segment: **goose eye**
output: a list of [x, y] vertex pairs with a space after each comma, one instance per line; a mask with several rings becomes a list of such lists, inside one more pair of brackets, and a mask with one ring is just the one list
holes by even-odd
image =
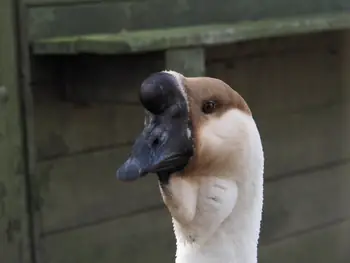
[[215, 110], [216, 104], [216, 102], [214, 101], [205, 101], [202, 106], [202, 112], [206, 114], [210, 114], [211, 113]]

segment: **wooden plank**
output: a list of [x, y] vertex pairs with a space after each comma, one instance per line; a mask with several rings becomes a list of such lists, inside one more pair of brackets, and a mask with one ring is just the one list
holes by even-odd
[[349, 121], [348, 113], [344, 112], [347, 104], [342, 104], [320, 109], [315, 109], [303, 112], [286, 115], [272, 116], [267, 119], [263, 118], [257, 122], [262, 135], [262, 139], [266, 158], [265, 162], [266, 176], [271, 178], [289, 174], [297, 171], [301, 171], [312, 167], [325, 166], [350, 158], [350, 143], [348, 123]]
[[[269, 113], [276, 111], [295, 111], [305, 107], [310, 107], [322, 104], [326, 104], [339, 100], [341, 91], [340, 82], [341, 55], [339, 53], [339, 48], [336, 40], [331, 44], [319, 43], [319, 37], [309, 36], [314, 49], [300, 50], [293, 50], [286, 53], [270, 52], [268, 56], [261, 54], [261, 46], [260, 52], [256, 52], [247, 57], [239, 57], [245, 47], [253, 44], [235, 45], [230, 46], [235, 53], [228, 53], [228, 57], [223, 59], [221, 53], [221, 47], [217, 47], [215, 51], [211, 49], [209, 61], [206, 62], [208, 76], [220, 78], [227, 82], [244, 96], [254, 110], [254, 114]], [[71, 73], [79, 69], [79, 74], [73, 74], [65, 83], [73, 93], [69, 95], [69, 100], [87, 102], [102, 102], [106, 103], [127, 102], [139, 103], [138, 98], [138, 89], [145, 76], [156, 70], [162, 70], [165, 66], [158, 54], [135, 56], [125, 56], [106, 59], [100, 56], [91, 56], [80, 60], [76, 59], [68, 60], [65, 65], [72, 68]], [[280, 45], [284, 45], [293, 41], [287, 37]], [[133, 78], [126, 78], [130, 73], [130, 68], [133, 68]], [[301, 42], [294, 48], [300, 48], [306, 42]], [[92, 76], [94, 78], [80, 78], [79, 75]], [[254, 45], [257, 50], [260, 46], [259, 42]], [[269, 100], [269, 104], [260, 102]], [[268, 51], [266, 47], [262, 50]]]
[[[340, 56], [341, 56], [340, 60], [341, 66], [341, 78], [342, 96], [343, 97], [349, 100], [350, 98], [350, 74], [349, 76], [350, 68], [350, 30], [344, 32], [341, 36], [341, 52]], [[349, 115], [350, 113], [350, 104], [347, 104], [344, 108], [344, 115]], [[350, 133], [350, 123], [348, 122], [344, 122], [344, 127], [348, 132], [349, 135]]]
[[[115, 170], [126, 158], [130, 150], [130, 145], [112, 150], [88, 153], [39, 163], [36, 179], [41, 206], [43, 232], [49, 232], [57, 229], [71, 227], [81, 224], [89, 223], [131, 212], [143, 208], [160, 204], [159, 192], [156, 183], [156, 178], [151, 176], [126, 188], [123, 184], [118, 183], [114, 177]], [[261, 128], [266, 158], [265, 178], [269, 179], [286, 175], [303, 170], [311, 169], [316, 166], [327, 166], [350, 157], [350, 151], [348, 133], [341, 128], [344, 122], [340, 115], [342, 107], [338, 106], [318, 111], [280, 117], [272, 119], [268, 122], [262, 123]], [[125, 197], [130, 200], [128, 204], [124, 204]], [[111, 209], [116, 206], [119, 209]], [[336, 132], [337, 137], [333, 138]]]
[[301, 262], [336, 263], [348, 263], [350, 256], [349, 244], [350, 242], [350, 221], [347, 220], [321, 229], [286, 239], [268, 246], [262, 246], [259, 251], [259, 262], [264, 263], [276, 263], [280, 262], [289, 263]]
[[264, 198], [264, 208], [262, 230], [262, 244], [269, 243], [287, 236], [313, 228], [327, 224], [343, 218], [350, 217], [350, 209], [348, 203], [350, 199], [350, 162], [346, 164], [306, 173], [296, 176], [289, 177], [279, 180], [265, 183]]
[[37, 155], [40, 160], [63, 156], [69, 154], [115, 147], [118, 145], [123, 145], [132, 143], [136, 137], [143, 129], [144, 115], [144, 109], [138, 105], [106, 105], [73, 107], [69, 104], [53, 104], [49, 105], [46, 103], [40, 106], [41, 110], [47, 110], [37, 114], [37, 127], [42, 127], [36, 131], [36, 142], [38, 146]]
[[[257, 52], [245, 57], [239, 57], [238, 52], [226, 58], [226, 60], [221, 59], [220, 46], [214, 53], [213, 49], [210, 54], [211, 60], [220, 59], [219, 61], [210, 63], [207, 70], [209, 76], [213, 76], [223, 80], [240, 93], [248, 103], [257, 118], [268, 117], [278, 114], [286, 114], [292, 112], [296, 112], [306, 109], [316, 108], [322, 105], [328, 105], [337, 102], [342, 98], [341, 83], [341, 55], [339, 51], [340, 48], [335, 44], [334, 52], [332, 52], [323, 44], [317, 43], [318, 38], [311, 36], [310, 37], [314, 46], [313, 50], [293, 50], [284, 53], [274, 52], [264, 49], [269, 54], [263, 54]], [[281, 45], [290, 40], [288, 37]], [[258, 44], [255, 48], [259, 49]]]
[[308, 53], [323, 52], [334, 53], [338, 51], [344, 31], [328, 31], [305, 34], [295, 35], [284, 37], [264, 38], [246, 42], [226, 44], [226, 45], [213, 46], [206, 48], [206, 56], [208, 64], [212, 63], [225, 62], [229, 65], [235, 65], [236, 59], [245, 57], [245, 59], [249, 59], [251, 57], [262, 57], [281, 55], [289, 53], [299, 54], [300, 53]]
[[188, 48], [184, 49], [172, 49], [165, 51], [165, 61], [166, 69], [171, 70], [177, 71], [186, 76], [191, 77], [205, 76], [206, 69], [205, 56], [205, 50], [202, 48]]
[[[58, 86], [57, 89], [66, 89], [66, 100], [75, 103], [124, 103], [140, 104], [138, 92], [142, 81], [151, 74], [158, 71], [164, 70], [165, 65], [163, 52], [141, 54], [139, 55], [103, 56], [81, 56], [68, 59], [62, 66], [66, 73], [65, 86]], [[92, 79], [86, 76], [94, 76]], [[85, 75], [85, 78], [78, 77]]]
[[[174, 1], [167, 1], [128, 1], [124, 2], [114, 1], [109, 1], [94, 3], [79, 4], [69, 5], [56, 5], [33, 7], [29, 9], [29, 24], [31, 39], [35, 39], [58, 36], [69, 36], [85, 34], [106, 33], [117, 33], [123, 30], [162, 28], [177, 26], [187, 26], [208, 24], [227, 23], [250, 20], [299, 16], [310, 14], [320, 14], [341, 12], [345, 12], [349, 9], [350, 5], [346, 0], [330, 0], [319, 2], [300, 0], [293, 1], [293, 5], [289, 0], [274, 1], [274, 3], [266, 2], [259, 3], [240, 1], [226, 1], [220, 4], [211, 1], [204, 4], [200, 1], [194, 0], [184, 2], [180, 0]], [[72, 16], [80, 21], [79, 26], [75, 23], [70, 23]]]
[[[143, 79], [153, 72], [164, 69], [161, 54], [149, 54], [140, 56], [102, 57], [96, 56], [70, 60], [61, 65], [73, 73], [62, 84], [61, 74], [50, 76], [53, 72], [60, 72], [60, 68], [52, 65], [52, 60], [37, 61], [33, 76], [35, 101], [35, 118], [37, 130], [36, 137], [39, 159], [44, 159], [102, 148], [114, 146], [118, 144], [132, 141], [135, 135], [140, 132], [143, 124], [143, 114], [139, 108], [138, 91]], [[337, 121], [337, 115], [344, 114], [340, 108], [325, 113], [325, 121], [320, 113], [314, 121], [312, 113], [305, 122], [296, 117], [305, 110], [323, 108], [341, 100], [342, 89], [340, 81], [341, 55], [329, 53], [324, 45], [317, 46], [317, 37], [314, 41], [314, 51], [304, 52], [291, 52], [266, 56], [254, 56], [243, 58], [230, 57], [225, 61], [209, 63], [207, 67], [207, 75], [221, 78], [242, 94], [249, 104], [262, 130], [268, 129], [266, 119], [276, 120], [273, 129], [283, 129], [277, 122], [286, 123], [283, 116], [293, 112], [297, 114], [290, 129], [294, 129], [293, 133], [284, 130], [280, 132], [290, 134], [297, 143], [299, 133], [306, 133], [309, 128], [311, 133], [303, 135], [308, 142], [309, 136], [328, 136], [337, 129], [341, 129], [341, 122]], [[64, 86], [68, 86], [69, 94], [63, 99], [58, 92], [63, 90]], [[263, 131], [264, 138], [271, 135], [269, 131]], [[212, 52], [211, 59], [216, 58]], [[326, 121], [330, 121], [331, 125], [327, 125]], [[231, 68], [230, 63], [234, 64]]]
[[[125, 218], [92, 227], [79, 229], [42, 238], [42, 251], [44, 262], [48, 263], [99, 262], [99, 263], [128, 262], [174, 262], [175, 248], [175, 240], [172, 231], [171, 221], [166, 211], [155, 211], [137, 215], [133, 217]], [[278, 242], [268, 246], [261, 246], [259, 250], [259, 262], [277, 263], [281, 262], [292, 263], [296, 262], [347, 263], [350, 255], [348, 247], [350, 240], [350, 220], [341, 223], [329, 226]]]
[[26, 170], [23, 137], [21, 113], [21, 102], [19, 74], [19, 50], [17, 50], [18, 41], [15, 4], [10, 0], [0, 1], [0, 85], [2, 92], [0, 103], [0, 211], [0, 262], [14, 262], [27, 263], [31, 262], [31, 240], [29, 234], [29, 220], [27, 202]]
[[[258, 10], [262, 12], [269, 13], [269, 15], [278, 15], [277, 11], [278, 13], [288, 8], [286, 7], [293, 8], [294, 13], [302, 13], [306, 11], [312, 13], [325, 12], [330, 11], [335, 8], [346, 8], [346, 2], [341, 0], [334, 1], [327, 0], [320, 3], [316, 3], [312, 1], [308, 0], [304, 2], [295, 1], [295, 5], [291, 5], [288, 1], [272, 1], [269, 3], [260, 3], [255, 0], [250, 2], [249, 4], [237, 3], [236, 6], [247, 9], [248, 4], [250, 10], [257, 12]], [[76, 5], [90, 3], [98, 3], [98, 0], [21, 0], [26, 4], [30, 6], [40, 6], [67, 5]], [[146, 2], [150, 5], [154, 4], [152, 0], [128, 0], [128, 2]], [[177, 1], [177, 4], [182, 6], [185, 10], [187, 4], [180, 1]], [[126, 0], [111, 0], [117, 2], [123, 2]], [[259, 3], [262, 7], [257, 6]], [[217, 11], [214, 8], [213, 12]], [[200, 4], [194, 3], [198, 6]], [[330, 10], [327, 10], [327, 6]], [[163, 1], [166, 2], [171, 2], [169, 1]], [[304, 4], [303, 6], [300, 4]], [[291, 10], [288, 11], [291, 12]]]
[[350, 27], [350, 19], [347, 13], [339, 13], [341, 14], [309, 16], [299, 17], [237, 22], [231, 24], [227, 23], [224, 24], [216, 23], [208, 25], [175, 27], [167, 27], [164, 29], [155, 29], [124, 31], [107, 34], [92, 34], [68, 36], [59, 36], [51, 38], [42, 38], [35, 40], [32, 44], [32, 49], [35, 54], [54, 54], [58, 55], [63, 54], [75, 55], [80, 53], [99, 54], [121, 54], [138, 53], [171, 49], [186, 48], [196, 46], [208, 46], [239, 42], [264, 38], [287, 36], [293, 35], [334, 30], [346, 29]]
[[[39, 160], [70, 154], [115, 146], [119, 144], [130, 143], [141, 130], [143, 125], [143, 111], [138, 100], [138, 91], [142, 81], [152, 73], [164, 69], [162, 61], [162, 54], [148, 54], [140, 57], [130, 56], [110, 57], [106, 58], [96, 57], [84, 57], [78, 60], [70, 60], [61, 66], [60, 61], [45, 59], [37, 60], [33, 70], [35, 113], [35, 126], [41, 128], [36, 130], [36, 141]], [[63, 66], [64, 70], [74, 72], [62, 83], [62, 74], [53, 74], [61, 71]], [[97, 103], [89, 103], [95, 96], [100, 97]], [[76, 76], [95, 76], [92, 78], [81, 78]], [[62, 96], [65, 87], [67, 92]]]
[[126, 262], [174, 262], [175, 248], [175, 240], [172, 231], [171, 219], [167, 211], [163, 210], [151, 211], [134, 216], [120, 219], [95, 226], [57, 234], [42, 238], [41, 247], [43, 262], [48, 263], [69, 263], [84, 262], [88, 263], [93, 262], [105, 263]]
[[[42, 6], [65, 5], [74, 5], [90, 3], [97, 3], [101, 1], [97, 0], [21, 0], [26, 4], [30, 6]], [[264, 2], [260, 3], [256, 1], [252, 1], [247, 5], [251, 5], [248, 7], [257, 11], [256, 9], [263, 9], [255, 6], [259, 4], [263, 5], [265, 9], [277, 9], [277, 10], [273, 12], [282, 11], [278, 9], [286, 9], [285, 5], [288, 5], [288, 7], [291, 7], [297, 11], [295, 12], [301, 12], [306, 8], [299, 5], [303, 2], [297, 1], [295, 5], [290, 5], [290, 3], [286, 1], [282, 1], [282, 4], [278, 1], [272, 1], [268, 4]], [[332, 5], [338, 4], [345, 1], [338, 0], [334, 3], [330, 0], [324, 1], [320, 3], [316, 3], [308, 0], [303, 3], [308, 6], [307, 7], [313, 13], [320, 12], [316, 10], [327, 8], [325, 7], [334, 8]], [[151, 5], [153, 0], [128, 0], [128, 2], [147, 2]], [[186, 4], [180, 1], [177, 1], [179, 5], [183, 4], [185, 9]], [[111, 0], [117, 2], [122, 2], [126, 0]], [[328, 10], [323, 10], [326, 11]]]
[[130, 150], [130, 146], [116, 148], [117, 149], [64, 158], [57, 160], [43, 162], [39, 164], [36, 178], [36, 194], [34, 198], [36, 200], [37, 212], [41, 218], [42, 227], [41, 232], [46, 232], [59, 231], [60, 229], [73, 228], [83, 224], [91, 224], [102, 220], [106, 220], [152, 207], [161, 205], [161, 198], [158, 187], [156, 176], [149, 176], [135, 183], [128, 185], [118, 182], [114, 175], [117, 169], [126, 159]]
[[[34, 6], [50, 6], [69, 5], [75, 5], [84, 4], [95, 3], [99, 3], [102, 1], [98, 0], [22, 0], [26, 5], [31, 7]], [[151, 2], [148, 0], [128, 0], [128, 2]], [[118, 2], [125, 2], [125, 0], [113, 0], [111, 1]]]
[[[29, 45], [28, 36], [27, 17], [28, 11], [26, 6], [19, 1], [14, 1], [19, 3], [17, 4], [18, 10], [17, 9], [18, 23], [18, 33], [20, 36], [19, 47], [21, 56], [20, 57], [20, 63], [19, 67], [21, 86], [20, 90], [22, 103], [22, 117], [25, 121], [23, 122], [24, 140], [25, 155], [26, 159], [27, 187], [28, 191], [27, 198], [31, 199], [33, 187], [32, 180], [34, 178], [36, 161], [36, 147], [35, 143], [34, 118], [33, 84], [33, 80], [31, 75], [33, 62]], [[40, 218], [37, 218], [33, 212], [33, 204], [32, 200], [28, 200], [29, 224], [29, 234], [31, 238], [31, 254], [32, 262], [40, 262], [36, 248], [38, 243], [40, 226]]]

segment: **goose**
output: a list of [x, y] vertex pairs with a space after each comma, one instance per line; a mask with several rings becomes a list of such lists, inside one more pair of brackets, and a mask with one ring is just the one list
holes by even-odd
[[159, 187], [163, 201], [170, 213], [176, 241], [175, 263], [256, 263], [263, 204], [263, 189], [264, 155], [260, 134], [249, 107], [244, 99], [226, 83], [219, 79], [208, 77], [187, 77], [171, 69], [150, 74], [141, 85], [139, 97], [145, 111], [145, 121], [143, 130], [134, 143], [129, 157], [117, 170], [116, 177], [122, 181], [133, 181], [150, 173], [157, 174]]

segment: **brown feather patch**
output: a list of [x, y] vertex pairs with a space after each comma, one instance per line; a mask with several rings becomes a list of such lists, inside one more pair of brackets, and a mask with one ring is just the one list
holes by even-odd
[[[222, 81], [218, 79], [207, 77], [198, 77], [196, 78], [184, 78], [183, 82], [187, 95], [188, 95], [191, 111], [195, 116], [192, 117], [198, 117], [202, 115], [200, 111], [203, 102], [210, 100], [217, 101], [217, 107], [215, 113], [218, 117], [229, 109], [236, 108], [250, 115], [252, 114], [245, 100], [241, 97], [239, 93], [232, 89], [229, 85]], [[194, 119], [194, 121], [199, 121], [198, 119]]]
[[[219, 118], [226, 112], [231, 109], [238, 109], [250, 116], [252, 115], [251, 111], [244, 99], [226, 83], [218, 79], [207, 77], [202, 77], [188, 78], [184, 77], [182, 81], [183, 86], [187, 95], [190, 112], [190, 117], [192, 124], [192, 128], [193, 138], [195, 142], [195, 153], [190, 163], [186, 168], [182, 176], [200, 176], [203, 174], [208, 174], [208, 170], [215, 170], [215, 168], [218, 164], [220, 158], [215, 158], [215, 163], [208, 152], [204, 152], [202, 147], [200, 147], [201, 142], [198, 140], [201, 129], [205, 122], [212, 118]], [[215, 110], [210, 114], [206, 114], [202, 111], [203, 105], [206, 101], [211, 101], [215, 102]], [[224, 161], [225, 157], [220, 160]]]

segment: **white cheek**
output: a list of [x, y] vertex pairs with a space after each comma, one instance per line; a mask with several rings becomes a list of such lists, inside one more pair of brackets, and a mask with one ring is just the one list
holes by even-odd
[[252, 120], [252, 118], [238, 109], [233, 109], [228, 111], [220, 117], [213, 117], [208, 119], [203, 125], [200, 130], [200, 143], [201, 147], [205, 148], [205, 151], [211, 151], [213, 154], [215, 150], [221, 152], [219, 153], [224, 153], [233, 149], [238, 149], [244, 141], [245, 136], [247, 136], [247, 131]]

